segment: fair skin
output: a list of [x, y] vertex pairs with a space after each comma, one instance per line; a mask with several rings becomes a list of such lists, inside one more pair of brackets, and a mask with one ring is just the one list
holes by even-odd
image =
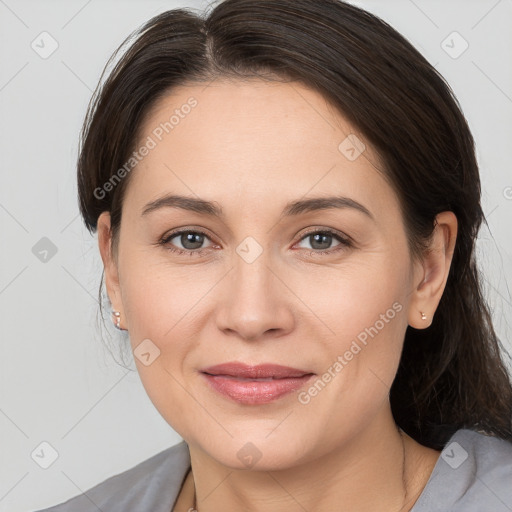
[[[344, 510], [396, 512], [410, 510], [424, 487], [440, 454], [423, 446], [404, 434], [405, 464], [401, 438], [390, 411], [389, 390], [396, 373], [407, 325], [422, 330], [430, 325], [446, 284], [457, 232], [457, 219], [451, 211], [439, 214], [430, 253], [420, 261], [411, 260], [397, 196], [376, 168], [383, 168], [369, 142], [315, 92], [299, 84], [271, 83], [254, 79], [242, 82], [218, 80], [210, 85], [192, 84], [176, 88], [153, 109], [141, 128], [140, 143], [192, 95], [199, 104], [132, 170], [123, 205], [118, 251], [111, 251], [110, 215], [105, 211], [98, 220], [98, 241], [104, 265], [107, 290], [114, 309], [121, 312], [121, 326], [129, 331], [132, 350], [148, 338], [161, 353], [148, 367], [134, 357], [145, 390], [160, 414], [189, 444], [192, 468], [174, 510], [181, 512], [191, 507], [195, 487], [199, 512]], [[211, 389], [200, 375], [200, 368], [233, 360], [250, 364], [269, 363], [305, 368], [321, 377], [361, 333], [397, 303], [402, 307], [310, 402], [301, 404], [296, 391], [268, 404], [241, 404]], [[363, 204], [373, 218], [352, 207], [324, 209], [281, 218], [285, 203], [336, 193]], [[212, 201], [223, 210], [223, 218], [166, 206], [142, 215], [145, 205], [169, 193]], [[366, 144], [366, 150], [352, 162], [337, 147], [352, 132]], [[263, 251], [249, 264], [235, 249], [248, 237], [253, 237]], [[176, 228], [205, 231], [208, 235], [187, 244], [187, 237], [176, 235], [163, 246], [157, 242]], [[250, 441], [262, 456], [249, 470], [236, 453]], [[308, 231], [324, 233], [329, 228], [354, 242], [345, 247], [335, 235], [321, 248]], [[175, 248], [197, 254], [175, 254], [168, 249]]]

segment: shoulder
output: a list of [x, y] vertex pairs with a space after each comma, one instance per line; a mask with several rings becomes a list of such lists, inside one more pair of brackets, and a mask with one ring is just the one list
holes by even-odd
[[421, 496], [411, 512], [424, 512], [433, 508], [453, 512], [480, 512], [484, 510], [493, 510], [493, 512], [510, 512], [512, 508], [512, 442], [482, 433], [466, 429], [461, 429], [455, 433], [444, 448]]
[[101, 509], [110, 512], [126, 512], [137, 511], [168, 512], [174, 504], [183, 480], [190, 466], [190, 456], [187, 443], [183, 441], [143, 461], [130, 469], [109, 478], [81, 494], [70, 499], [65, 502], [37, 512], [96, 512]]

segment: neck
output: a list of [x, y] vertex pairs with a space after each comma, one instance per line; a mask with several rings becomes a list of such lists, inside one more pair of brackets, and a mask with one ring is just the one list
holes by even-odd
[[439, 453], [419, 445], [405, 434], [401, 435], [393, 420], [390, 410], [386, 410], [368, 427], [335, 446], [320, 444], [312, 455], [295, 466], [273, 470], [257, 470], [257, 466], [249, 470], [233, 469], [220, 464], [195, 444], [189, 444], [192, 470], [190, 489], [195, 498], [194, 508], [200, 512], [212, 512], [220, 510], [227, 512], [243, 510], [250, 512], [264, 510], [270, 512], [286, 510], [301, 512], [308, 510], [323, 512], [341, 510], [406, 512], [411, 509], [428, 479]]

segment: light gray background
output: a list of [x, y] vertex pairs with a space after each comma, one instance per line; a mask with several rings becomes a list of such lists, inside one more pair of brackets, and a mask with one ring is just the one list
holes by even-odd
[[[136, 373], [117, 364], [101, 340], [97, 319], [97, 292], [102, 268], [95, 239], [81, 226], [76, 199], [75, 168], [78, 135], [89, 98], [111, 53], [131, 31], [159, 12], [182, 5], [202, 9], [207, 2], [91, 0], [54, 1], [0, 0], [0, 225], [1, 229], [0, 276], [1, 346], [0, 371], [0, 512], [25, 512], [59, 503], [126, 469], [181, 440], [153, 407]], [[511, 310], [512, 242], [510, 237], [512, 216], [512, 30], [512, 0], [368, 0], [353, 2], [377, 14], [405, 35], [448, 80], [455, 92], [475, 136], [483, 186], [483, 203], [490, 229], [483, 227], [479, 236], [478, 253], [497, 330], [509, 351], [512, 347]], [[44, 30], [50, 33], [60, 46], [45, 60], [30, 47]], [[57, 253], [42, 262], [31, 249], [45, 236], [56, 246]], [[58, 459], [45, 470], [30, 455], [50, 451], [40, 443], [47, 442], [58, 452]], [[449, 34], [456, 30], [470, 45], [457, 59], [447, 54], [461, 51], [463, 41]], [[122, 341], [119, 334], [111, 329], [113, 347]]]

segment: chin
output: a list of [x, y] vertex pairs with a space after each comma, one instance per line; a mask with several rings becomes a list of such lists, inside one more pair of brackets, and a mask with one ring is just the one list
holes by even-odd
[[275, 431], [269, 435], [260, 433], [256, 435], [236, 435], [232, 438], [220, 440], [210, 439], [211, 447], [203, 443], [198, 443], [202, 450], [206, 452], [219, 463], [233, 470], [272, 471], [290, 468], [307, 459], [307, 453], [305, 453], [304, 437], [297, 432], [297, 438], [291, 437], [282, 431], [279, 436]]

